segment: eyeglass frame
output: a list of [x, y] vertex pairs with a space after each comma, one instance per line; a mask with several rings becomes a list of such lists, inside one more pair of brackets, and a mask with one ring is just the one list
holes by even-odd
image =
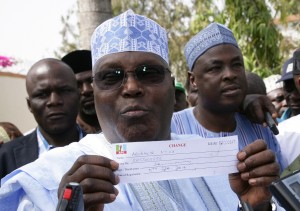
[[[105, 69], [111, 69], [111, 71], [107, 71], [107, 73], [111, 72], [115, 72], [119, 70], [122, 71], [122, 75], [123, 75], [120, 85], [113, 88], [105, 89], [101, 88], [97, 83], [97, 81], [95, 78], [96, 75], [100, 75], [99, 74], [104, 72], [106, 70], [101, 71], [101, 70], [96, 73], [92, 76], [93, 83], [97, 86], [99, 90], [104, 91], [111, 91], [119, 89], [126, 84], [127, 81], [129, 76], [130, 75], [134, 76], [135, 79], [140, 82], [145, 82], [142, 84], [147, 85], [157, 85], [163, 83], [163, 82], [165, 79], [166, 74], [169, 73], [171, 74], [171, 72], [169, 68], [162, 65], [156, 65], [158, 64], [152, 65], [148, 65], [145, 64], [137, 66], [133, 71], [127, 71], [127, 72], [122, 68], [119, 67], [115, 68], [116, 67], [108, 68]], [[159, 73], [163, 73], [163, 77], [159, 82], [155, 83], [144, 83], [146, 82], [138, 78], [138, 76], [137, 71], [146, 67], [160, 67], [156, 69], [162, 72]], [[119, 82], [119, 81], [115, 83], [116, 84], [120, 83]], [[113, 84], [112, 87], [114, 86]]]

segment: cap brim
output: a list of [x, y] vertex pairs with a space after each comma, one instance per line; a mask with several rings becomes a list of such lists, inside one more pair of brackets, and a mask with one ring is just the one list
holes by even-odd
[[293, 72], [290, 72], [286, 73], [286, 74], [282, 76], [282, 78], [275, 82], [278, 83], [279, 82], [288, 80], [293, 79]]

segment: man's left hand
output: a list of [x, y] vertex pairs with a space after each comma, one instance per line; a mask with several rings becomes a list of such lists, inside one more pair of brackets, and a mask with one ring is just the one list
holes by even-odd
[[272, 103], [266, 95], [250, 94], [245, 97], [242, 107], [242, 111], [247, 117], [249, 119], [253, 122], [257, 123], [264, 124], [264, 126], [267, 126], [267, 121], [265, 115], [266, 112], [269, 112], [276, 123], [277, 123], [276, 117], [277, 117], [276, 109]]

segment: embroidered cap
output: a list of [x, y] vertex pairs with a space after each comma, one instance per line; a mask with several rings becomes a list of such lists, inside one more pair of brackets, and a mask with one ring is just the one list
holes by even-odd
[[264, 79], [263, 78], [266, 88], [266, 90], [267, 94], [272, 91], [279, 88], [283, 88], [283, 82], [278, 82], [277, 84], [277, 82], [281, 77], [281, 75], [277, 74], [273, 75], [272, 75]]
[[109, 54], [128, 51], [149, 52], [156, 54], [163, 58], [169, 64], [168, 55], [168, 42], [166, 30], [154, 21], [144, 16], [139, 15], [135, 14], [132, 10], [127, 10], [127, 11], [115, 17], [104, 22], [97, 27], [94, 32], [92, 36], [91, 41], [92, 61], [93, 65], [102, 57]]
[[281, 78], [277, 81], [277, 83], [279, 82], [288, 80], [293, 79], [293, 60], [295, 59], [291, 58], [287, 60], [284, 64], [282, 70], [282, 74]]
[[186, 58], [187, 63], [189, 67], [190, 71], [192, 71], [195, 61], [208, 50], [213, 47], [222, 44], [231, 44], [237, 47], [238, 49], [238, 45], [236, 40], [231, 30], [229, 29], [225, 26], [221, 24], [217, 23], [212, 23], [206, 27], [193, 37], [190, 40], [186, 45], [184, 49], [184, 53]]

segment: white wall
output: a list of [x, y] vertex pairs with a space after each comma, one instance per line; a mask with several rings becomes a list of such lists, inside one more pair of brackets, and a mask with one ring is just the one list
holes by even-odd
[[26, 99], [27, 95], [25, 84], [25, 76], [17, 74], [10, 73], [0, 72], [0, 122], [7, 121], [5, 122], [10, 122], [14, 124], [24, 133], [36, 127], [37, 125], [33, 116], [30, 112], [27, 107]]

